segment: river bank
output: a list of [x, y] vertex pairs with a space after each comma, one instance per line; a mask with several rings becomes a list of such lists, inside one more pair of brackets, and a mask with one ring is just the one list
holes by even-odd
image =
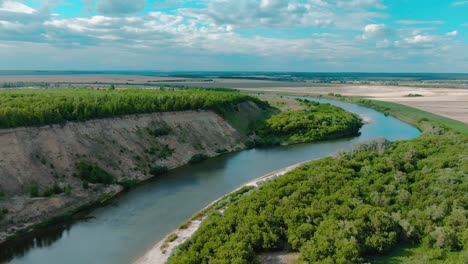
[[193, 235], [198, 229], [202, 223], [210, 209], [214, 207], [217, 203], [230, 195], [235, 193], [245, 187], [252, 187], [257, 188], [264, 182], [282, 176], [289, 172], [310, 161], [304, 161], [272, 172], [262, 176], [245, 184], [226, 195], [216, 200], [206, 207], [195, 214], [196, 215], [182, 226], [185, 228], [179, 228], [175, 230], [156, 243], [145, 255], [133, 262], [133, 264], [161, 264], [165, 263], [172, 253], [174, 249], [183, 243]]

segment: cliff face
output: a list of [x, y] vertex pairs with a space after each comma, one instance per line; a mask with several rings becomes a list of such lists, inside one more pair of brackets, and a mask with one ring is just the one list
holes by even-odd
[[[0, 209], [5, 208], [9, 211], [0, 218], [0, 241], [16, 231], [87, 204], [97, 201], [105, 194], [113, 195], [123, 188], [117, 185], [90, 184], [88, 188], [84, 188], [82, 180], [76, 177], [78, 162], [83, 161], [94, 163], [114, 176], [118, 180], [127, 179], [141, 181], [152, 177], [149, 172], [151, 166], [165, 166], [172, 168], [186, 164], [193, 155], [201, 153], [210, 156], [245, 148], [244, 142], [246, 137], [235, 129], [222, 117], [210, 111], [187, 111], [128, 116], [119, 118], [95, 120], [79, 123], [68, 123], [62, 126], [57, 125], [38, 128], [34, 127], [0, 130], [0, 188], [3, 198], [0, 198]], [[71, 186], [71, 192], [54, 196], [50, 198], [30, 198], [29, 192], [33, 185], [38, 187], [40, 194], [55, 184], [62, 186]], [[252, 103], [244, 103], [237, 108], [236, 116], [262, 110]]]

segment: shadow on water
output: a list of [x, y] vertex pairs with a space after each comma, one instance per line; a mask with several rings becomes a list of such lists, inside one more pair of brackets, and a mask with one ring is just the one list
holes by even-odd
[[23, 236], [6, 242], [0, 248], [0, 260], [3, 262], [7, 262], [11, 261], [14, 257], [21, 257], [25, 255], [29, 250], [36, 248], [41, 248], [50, 246], [68, 232], [72, 224], [73, 223], [64, 223], [59, 226], [45, 228], [38, 230], [33, 233], [28, 233]]

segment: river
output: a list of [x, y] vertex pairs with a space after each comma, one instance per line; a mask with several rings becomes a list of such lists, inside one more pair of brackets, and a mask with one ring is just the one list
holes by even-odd
[[111, 264], [130, 263], [140, 257], [158, 241], [195, 213], [216, 199], [242, 185], [269, 172], [304, 161], [329, 156], [340, 150], [350, 149], [354, 144], [383, 136], [391, 141], [412, 139], [421, 134], [417, 129], [392, 117], [387, 117], [374, 110], [347, 103], [322, 99], [313, 99], [322, 103], [331, 103], [372, 120], [372, 122], [363, 126], [359, 137], [308, 144], [259, 149], [246, 150], [215, 157], [200, 164], [184, 166], [171, 171], [167, 174], [136, 187], [115, 199], [108, 205], [83, 214], [81, 218], [71, 223], [64, 223], [11, 242], [0, 248], [0, 263], [68, 264]]

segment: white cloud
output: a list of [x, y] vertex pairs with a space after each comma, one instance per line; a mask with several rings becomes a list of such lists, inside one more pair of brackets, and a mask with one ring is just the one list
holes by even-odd
[[[376, 61], [375, 67], [384, 67], [379, 61], [383, 59], [396, 60], [407, 60], [415, 58], [421, 61], [449, 51], [453, 51], [454, 39], [448, 34], [437, 35], [431, 26], [393, 28], [387, 25], [388, 15], [383, 12], [383, 1], [375, 0], [236, 0], [214, 0], [198, 2], [195, 8], [182, 8], [170, 13], [159, 12], [139, 13], [145, 6], [144, 1], [86, 0], [93, 13], [74, 18], [64, 18], [54, 15], [54, 8], [47, 8], [47, 3], [58, 0], [40, 1], [44, 4], [33, 11], [19, 1], [0, 0], [0, 61], [8, 61], [16, 56], [23, 59], [28, 68], [43, 67], [39, 62], [28, 62], [32, 56], [42, 63], [49, 60], [49, 54], [54, 63], [46, 64], [69, 68], [65, 65], [86, 65], [98, 68], [118, 67], [129, 68], [133, 67], [140, 68], [179, 69], [185, 65], [202, 69], [211, 69], [219, 64], [237, 65], [239, 69], [246, 69], [244, 57], [253, 63], [259, 63], [259, 69], [277, 66], [297, 70], [316, 62], [316, 70], [324, 70], [323, 65], [331, 65], [329, 69], [356, 70], [365, 62]], [[154, 11], [161, 11], [160, 7], [178, 5], [193, 1], [170, 0], [155, 2]], [[410, 25], [426, 24], [431, 25], [441, 25], [444, 21], [401, 20], [399, 24]], [[296, 29], [309, 29], [314, 27], [335, 28], [297, 34]], [[5, 8], [5, 2], [15, 2], [22, 6], [11, 7]], [[22, 68], [18, 64], [5, 65], [0, 67]], [[357, 34], [362, 41], [351, 41]], [[288, 32], [293, 32], [295, 37], [290, 39]], [[467, 45], [461, 45], [455, 49], [459, 51]], [[20, 49], [29, 49], [23, 56]], [[106, 7], [106, 3], [121, 3]], [[263, 34], [259, 32], [276, 33], [280, 34]], [[314, 70], [309, 67], [302, 70]]]
[[[340, 0], [336, 1], [338, 6], [340, 7], [353, 8], [372, 8], [372, 7], [380, 9], [385, 9], [386, 7], [382, 2], [381, 0]], [[330, 1], [328, 2], [332, 2], [334, 1]]]
[[420, 44], [431, 43], [436, 39], [434, 36], [424, 35], [416, 35], [411, 37], [405, 38], [405, 42], [409, 44]]
[[445, 23], [444, 21], [436, 20], [431, 21], [419, 20], [398, 20], [397, 23], [399, 24], [408, 25], [425, 24], [436, 25], [440, 25]]
[[459, 1], [452, 3], [453, 6], [457, 6], [466, 5], [468, 4], [468, 1]]
[[[0, 11], [18, 13], [31, 14], [35, 12], [36, 12], [36, 10], [28, 6], [18, 2], [12, 1], [4, 1], [2, 2], [4, 3], [0, 2]], [[1, 16], [0, 18], [1, 20]]]
[[190, 8], [180, 9], [181, 14], [185, 16], [191, 17], [202, 23], [211, 25], [224, 26], [229, 25], [236, 29], [243, 28], [305, 28], [309, 27], [322, 28], [336, 28], [357, 29], [361, 28], [371, 20], [384, 17], [387, 14], [366, 10], [372, 7], [379, 8], [384, 8], [380, 0], [310, 0], [306, 1], [302, 0], [238, 0], [234, 1], [220, 0], [213, 0], [211, 1], [206, 1], [206, 6], [201, 8]]
[[363, 34], [361, 35], [361, 39], [365, 40], [372, 39], [386, 39], [392, 36], [394, 33], [393, 29], [389, 27], [384, 24], [369, 24], [364, 27]]
[[458, 31], [456, 30], [454, 31], [448, 32], [446, 35], [450, 37], [453, 37], [458, 35]]

